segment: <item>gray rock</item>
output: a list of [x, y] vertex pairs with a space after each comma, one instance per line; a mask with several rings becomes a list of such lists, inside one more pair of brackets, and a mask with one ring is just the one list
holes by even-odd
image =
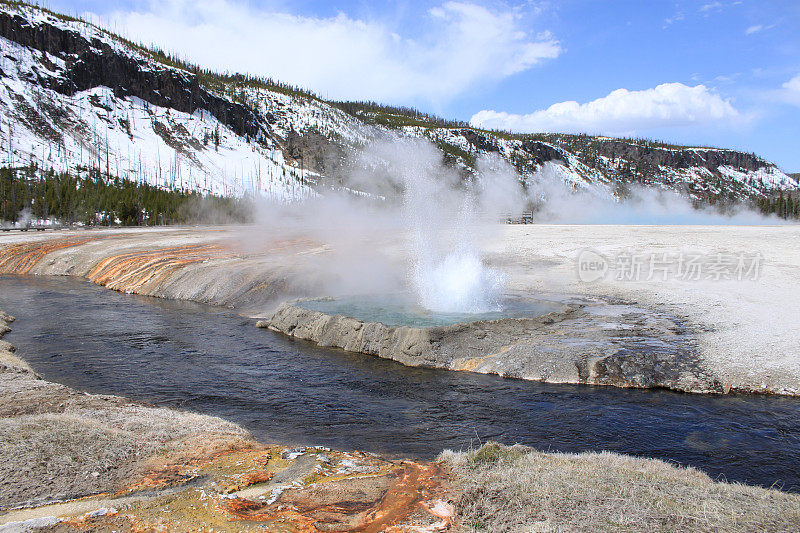
[[294, 301], [281, 304], [269, 321], [259, 321], [258, 326], [324, 346], [334, 347], [394, 360], [409, 366], [463, 370], [525, 379], [562, 383], [579, 383], [628, 387], [660, 387], [690, 392], [724, 392], [721, 383], [700, 364], [692, 335], [670, 316], [633, 306], [598, 302], [564, 305], [561, 310], [533, 318], [507, 318], [428, 328], [398, 327], [309, 310]]

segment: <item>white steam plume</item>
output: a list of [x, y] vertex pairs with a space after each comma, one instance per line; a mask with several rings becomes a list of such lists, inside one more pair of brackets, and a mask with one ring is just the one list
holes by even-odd
[[[696, 210], [687, 199], [668, 192], [632, 188], [628, 199], [620, 202], [604, 186], [581, 193], [566, 185], [558, 165], [548, 162], [528, 183], [526, 194], [516, 171], [499, 156], [480, 156], [474, 173], [443, 163], [441, 151], [427, 141], [409, 138], [389, 137], [372, 143], [349, 158], [341, 189], [321, 188], [318, 196], [292, 205], [261, 203], [256, 238], [248, 240], [252, 246], [297, 239], [312, 240], [311, 253], [303, 252], [295, 268], [303, 271], [302, 279], [318, 280], [318, 288], [331, 296], [405, 294], [419, 306], [437, 312], [478, 313], [498, 309], [505, 282], [504, 273], [483, 264], [482, 246], [500, 230], [499, 222], [508, 216], [518, 216], [530, 201], [541, 206], [534, 216], [537, 222], [605, 224], [751, 224], [779, 222], [742, 209], [729, 217], [710, 210]], [[352, 190], [369, 193], [357, 195]]]
[[556, 163], [549, 162], [544, 164], [529, 183], [528, 192], [532, 202], [540, 207], [534, 215], [535, 222], [563, 224], [655, 225], [750, 225], [781, 224], [786, 222], [773, 216], [766, 216], [743, 205], [727, 206], [725, 213], [711, 207], [696, 208], [688, 198], [675, 192], [635, 185], [629, 187], [624, 198], [620, 199], [613, 196], [610, 189], [576, 190], [566, 184]]
[[416, 139], [392, 137], [373, 142], [353, 157], [343, 185], [349, 188], [369, 192], [372, 197], [360, 198], [346, 192], [324, 191], [320, 197], [289, 206], [262, 205], [259, 227], [288, 238], [311, 238], [331, 247], [317, 266], [327, 274], [326, 288], [331, 294], [364, 293], [382, 294], [401, 291], [412, 295], [416, 304], [435, 312], [477, 313], [497, 309], [504, 284], [503, 273], [486, 267], [481, 259], [481, 243], [504, 214], [521, 211], [526, 201], [517, 173], [499, 158], [484, 157], [477, 162], [478, 171], [474, 175], [444, 164], [441, 152], [429, 142]]

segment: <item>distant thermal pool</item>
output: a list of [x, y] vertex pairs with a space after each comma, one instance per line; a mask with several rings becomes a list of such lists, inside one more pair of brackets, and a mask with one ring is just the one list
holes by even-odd
[[330, 315], [341, 315], [367, 322], [379, 322], [391, 327], [405, 326], [419, 328], [439, 327], [462, 323], [505, 318], [533, 318], [563, 309], [563, 304], [533, 300], [507, 300], [502, 302], [498, 310], [481, 313], [456, 313], [436, 312], [425, 309], [398, 296], [352, 296], [348, 297], [297, 301], [296, 306]]

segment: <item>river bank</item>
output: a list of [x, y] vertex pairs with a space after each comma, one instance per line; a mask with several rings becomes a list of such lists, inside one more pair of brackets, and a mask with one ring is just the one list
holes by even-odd
[[[489, 444], [471, 452], [444, 452], [437, 462], [425, 463], [384, 458], [373, 454], [308, 447], [265, 446], [256, 441], [242, 428], [219, 418], [146, 405], [116, 396], [88, 394], [40, 378], [7, 341], [0, 342], [0, 531], [162, 530], [269, 531], [551, 531], [567, 529], [632, 531], [721, 530], [788, 531], [800, 527], [800, 495], [743, 485], [714, 482], [704, 473], [651, 459], [637, 459], [615, 454], [548, 454], [524, 448]], [[12, 329], [13, 317], [0, 312], [0, 338]]]
[[[506, 274], [508, 290], [516, 296], [554, 297], [623, 309], [599, 328], [605, 340], [599, 353], [591, 349], [594, 340], [588, 338], [581, 357], [571, 359], [568, 353], [558, 363], [571, 372], [546, 372], [548, 363], [527, 365], [505, 355], [449, 362], [445, 367], [555, 382], [601, 382], [621, 386], [664, 386], [690, 392], [753, 392], [790, 395], [800, 395], [800, 367], [795, 348], [800, 326], [792, 317], [800, 315], [800, 255], [790, 244], [800, 239], [800, 229], [795, 226], [765, 227], [527, 226], [499, 226], [485, 245], [488, 261]], [[402, 285], [402, 269], [407, 243], [401, 235], [388, 235], [365, 244], [373, 255], [373, 269], [354, 263], [352, 251], [301, 234], [269, 235], [258, 229], [229, 227], [76, 231], [48, 235], [0, 235], [0, 273], [80, 276], [115, 290], [172, 299], [190, 300], [233, 308], [250, 317], [269, 319], [279, 304], [289, 298], [345, 294], [354, 290], [369, 291], [378, 281], [381, 287]], [[636, 336], [647, 346], [674, 337], [650, 330], [646, 314], [675, 322], [686, 342], [671, 351], [682, 356], [671, 359], [675, 375], [638, 379], [643, 361], [647, 375], [664, 366], [659, 353], [637, 348], [643, 358], [626, 374], [606, 380], [600, 360], [615, 361], [620, 354], [633, 352], [626, 343]], [[709, 260], [724, 253], [726, 257], [760, 258], [758, 271], [743, 279], [686, 279], [667, 273], [683, 255], [699, 254]], [[613, 270], [623, 256], [644, 258], [651, 254], [674, 261], [658, 276], [641, 270], [637, 279], [621, 279]], [[610, 269], [609, 275], [587, 282], [578, 275], [578, 256], [588, 248], [600, 255]], [[586, 325], [575, 322], [573, 332], [587, 332]], [[601, 380], [586, 381], [598, 372]], [[646, 333], [632, 336], [631, 330]]]
[[[373, 454], [310, 447], [292, 448], [259, 444], [245, 429], [219, 418], [147, 405], [116, 396], [89, 394], [40, 378], [7, 342], [0, 341], [0, 514], [0, 531], [50, 530], [54, 531], [105, 530], [236, 531], [315, 531], [319, 530], [414, 531], [435, 526], [432, 530], [447, 529], [452, 518], [447, 475], [438, 464], [381, 458]], [[0, 338], [9, 331], [14, 318], [0, 312]]]

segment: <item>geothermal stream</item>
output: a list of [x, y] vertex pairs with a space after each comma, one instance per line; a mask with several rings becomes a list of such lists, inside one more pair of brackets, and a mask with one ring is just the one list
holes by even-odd
[[116, 293], [78, 279], [64, 278], [0, 276], [0, 306], [19, 318], [7, 339], [19, 348], [19, 354], [46, 378], [91, 392], [116, 394], [153, 403], [216, 415], [243, 425], [263, 442], [310, 444], [430, 458], [445, 448], [464, 449], [492, 439], [510, 444], [520, 443], [551, 451], [607, 450], [664, 459], [701, 468], [714, 477], [800, 491], [800, 477], [793, 459], [800, 455], [800, 409], [795, 398], [738, 394], [722, 396], [689, 395], [665, 391], [550, 384], [501, 378], [496, 376], [409, 367], [371, 356], [321, 348], [252, 327], [252, 321], [223, 308]]

